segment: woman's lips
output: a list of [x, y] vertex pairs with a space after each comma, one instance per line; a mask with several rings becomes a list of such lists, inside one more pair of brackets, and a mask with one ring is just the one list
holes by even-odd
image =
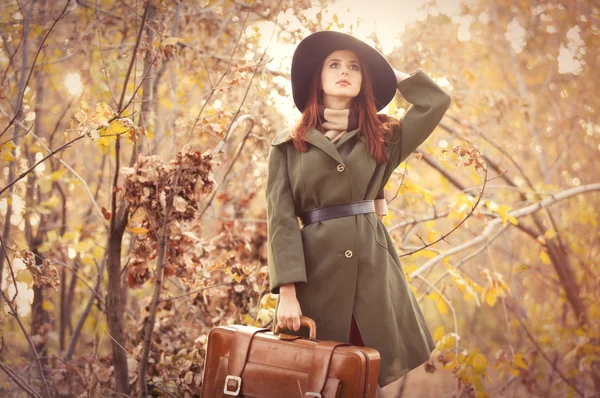
[[337, 82], [335, 83], [337, 84], [348, 85], [352, 85], [351, 84], [349, 81], [345, 80], [341, 80]]

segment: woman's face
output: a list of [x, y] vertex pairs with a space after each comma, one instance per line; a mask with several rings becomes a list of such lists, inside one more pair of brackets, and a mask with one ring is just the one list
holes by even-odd
[[352, 99], [358, 95], [361, 88], [362, 78], [362, 74], [358, 57], [355, 53], [349, 50], [338, 50], [333, 52], [325, 59], [321, 75], [321, 82], [324, 93], [324, 97], [338, 97], [337, 100]]

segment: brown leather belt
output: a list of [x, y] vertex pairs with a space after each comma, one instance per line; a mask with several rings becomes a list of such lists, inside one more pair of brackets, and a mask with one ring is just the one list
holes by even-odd
[[374, 200], [363, 200], [361, 201], [357, 201], [346, 204], [322, 207], [313, 209], [301, 215], [300, 218], [304, 226], [317, 222], [336, 218], [375, 212], [375, 207]]

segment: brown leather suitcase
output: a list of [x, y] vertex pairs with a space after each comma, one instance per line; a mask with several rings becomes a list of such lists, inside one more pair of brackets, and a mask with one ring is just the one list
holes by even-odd
[[324, 341], [316, 339], [316, 326], [314, 320], [301, 315], [302, 326], [310, 327], [309, 338], [280, 333], [277, 327], [273, 333], [270, 329], [239, 325], [220, 326], [212, 328], [208, 335], [207, 350], [203, 375], [202, 398], [225, 398], [232, 396], [252, 398], [375, 398], [380, 366], [380, 353], [372, 348], [354, 346], [350, 344], [332, 341]]

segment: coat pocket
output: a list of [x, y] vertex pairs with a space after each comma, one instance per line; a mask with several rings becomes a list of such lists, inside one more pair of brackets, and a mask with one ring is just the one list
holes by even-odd
[[388, 251], [388, 247], [387, 242], [384, 231], [380, 228], [377, 222], [377, 214], [373, 213], [366, 214], [366, 218], [370, 225], [373, 231], [373, 235], [375, 240], [377, 244], [387, 251]]

